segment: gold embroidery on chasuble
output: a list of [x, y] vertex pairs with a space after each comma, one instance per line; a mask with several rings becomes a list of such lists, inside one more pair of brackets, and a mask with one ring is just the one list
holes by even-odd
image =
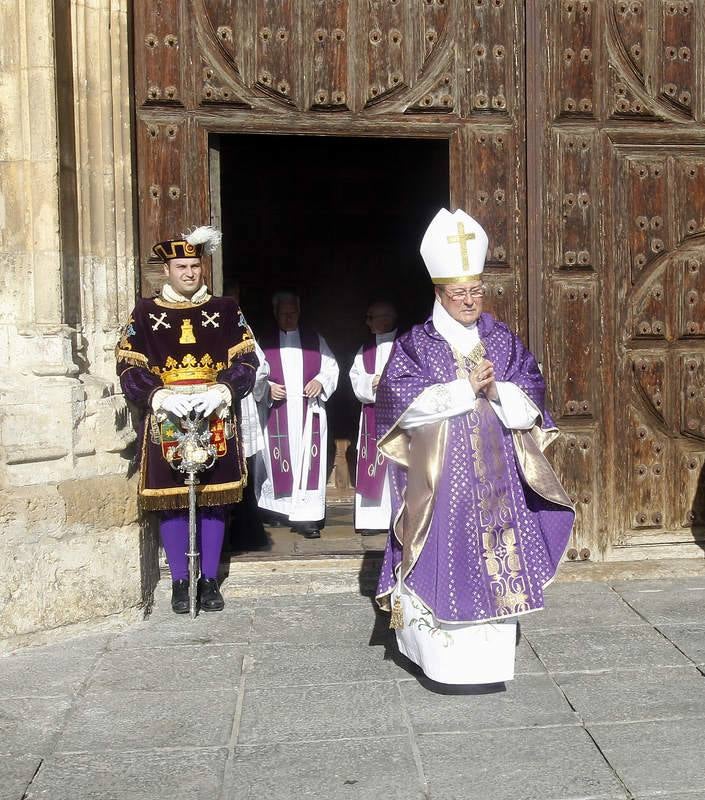
[[459, 350], [454, 347], [452, 348], [454, 357], [456, 364], [456, 378], [461, 379], [467, 379], [470, 373], [480, 362], [486, 354], [486, 350], [482, 342], [480, 340], [472, 349], [468, 355], [463, 355]]
[[181, 334], [179, 341], [180, 344], [195, 344], [196, 340], [191, 320], [190, 318], [187, 318], [182, 321]]
[[[528, 596], [526, 589], [526, 580], [517, 543], [517, 534], [512, 524], [512, 514], [508, 506], [508, 489], [494, 485], [488, 476], [487, 459], [498, 460], [502, 458], [502, 452], [490, 452], [480, 430], [480, 421], [483, 413], [494, 414], [487, 401], [481, 401], [470, 415], [471, 425], [472, 465], [477, 483], [476, 498], [479, 508], [479, 518], [482, 540], [482, 557], [487, 575], [490, 579], [490, 591], [497, 616], [510, 616], [527, 610]], [[498, 474], [498, 464], [493, 464], [492, 474]]]

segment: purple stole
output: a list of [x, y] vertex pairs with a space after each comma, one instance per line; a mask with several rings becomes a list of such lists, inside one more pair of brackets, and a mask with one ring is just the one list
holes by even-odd
[[[278, 499], [291, 496], [294, 490], [288, 427], [288, 402], [298, 402], [295, 398], [274, 402], [270, 409], [267, 423], [268, 439], [274, 497]], [[304, 386], [319, 374], [321, 367], [321, 357], [318, 335], [314, 332], [299, 328], [301, 346], [303, 357], [303, 382]], [[319, 414], [313, 414], [309, 469], [306, 482], [306, 490], [317, 490], [319, 486], [321, 448], [320, 419]], [[276, 331], [276, 340], [269, 347], [262, 347], [270, 367], [269, 381], [284, 385], [284, 374], [279, 341], [279, 331]], [[303, 397], [302, 429], [305, 427], [308, 399]]]
[[[379, 502], [382, 496], [385, 478], [387, 471], [387, 460], [377, 447], [375, 407], [374, 403], [362, 404], [362, 412], [360, 438], [360, 447], [358, 455], [356, 477], [356, 491], [365, 498]], [[376, 339], [363, 348], [363, 365], [366, 373], [374, 375], [376, 366]]]

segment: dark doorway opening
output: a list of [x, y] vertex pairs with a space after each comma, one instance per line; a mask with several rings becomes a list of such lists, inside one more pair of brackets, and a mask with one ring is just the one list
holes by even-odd
[[297, 289], [302, 299], [302, 320], [326, 339], [341, 366], [338, 390], [327, 406], [331, 440], [356, 440], [359, 409], [347, 375], [356, 351], [369, 334], [364, 323], [365, 310], [371, 301], [387, 298], [398, 307], [402, 329], [424, 320], [432, 308], [433, 291], [418, 250], [424, 230], [439, 208], [449, 204], [449, 143], [446, 139], [352, 138], [313, 135], [219, 135], [214, 142], [219, 154], [221, 223], [224, 233], [222, 270], [224, 293], [238, 289], [241, 305], [256, 336], [273, 326], [271, 295], [280, 288]]

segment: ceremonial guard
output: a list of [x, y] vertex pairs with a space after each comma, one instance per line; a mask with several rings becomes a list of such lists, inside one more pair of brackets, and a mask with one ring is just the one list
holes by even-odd
[[257, 489], [259, 507], [287, 519], [294, 530], [309, 538], [319, 538], [324, 523], [327, 468], [327, 428], [326, 403], [336, 389], [339, 371], [334, 357], [323, 337], [304, 326], [300, 327], [300, 300], [296, 294], [281, 291], [273, 296], [273, 312], [279, 328], [271, 335], [260, 340], [269, 369], [266, 395], [261, 405], [265, 444], [261, 457]]
[[160, 533], [172, 576], [172, 609], [177, 613], [188, 612], [188, 489], [182, 476], [172, 468], [182, 431], [181, 421], [192, 412], [208, 420], [217, 457], [213, 466], [201, 473], [197, 491], [198, 543], [201, 556], [201, 577], [198, 583], [198, 598], [202, 611], [219, 611], [225, 606], [217, 581], [225, 520], [225, 506], [240, 501], [247, 478], [245, 459], [239, 436], [238, 404], [253, 388], [258, 365], [253, 337], [235, 300], [211, 295], [203, 281], [201, 255], [212, 253], [220, 245], [221, 233], [205, 225], [180, 238], [161, 242], [153, 246], [153, 252], [163, 263], [166, 282], [159, 296], [139, 300], [122, 332], [116, 351], [118, 376], [125, 396], [139, 411], [141, 419], [139, 497], [142, 510], [160, 512]]
[[431, 318], [397, 339], [377, 390], [376, 406], [378, 447], [391, 461], [392, 521], [376, 596], [382, 608], [389, 610], [400, 650], [436, 681], [452, 684], [495, 683], [513, 678], [518, 616], [544, 608], [544, 588], [552, 581], [570, 538], [574, 508], [542, 452], [558, 433], [544, 404], [545, 384], [534, 357], [506, 325], [482, 310], [485, 289], [481, 279], [489, 240], [481, 226], [464, 212], [441, 210], [430, 224], [420, 250], [435, 287], [436, 300]]
[[357, 445], [357, 460], [355, 490], [355, 528], [363, 535], [373, 535], [389, 529], [391, 514], [391, 501], [387, 460], [377, 447], [376, 433], [375, 404], [377, 388], [382, 372], [388, 360], [396, 333], [397, 312], [392, 304], [384, 302], [375, 302], [368, 309], [365, 320], [371, 334], [370, 340], [358, 350], [349, 374], [354, 393], [362, 405], [360, 417]]

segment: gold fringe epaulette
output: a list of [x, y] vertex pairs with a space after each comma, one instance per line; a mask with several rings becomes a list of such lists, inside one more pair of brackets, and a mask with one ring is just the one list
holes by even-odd
[[253, 339], [249, 338], [244, 338], [243, 340], [229, 349], [227, 355], [228, 363], [231, 363], [234, 358], [241, 355], [253, 352], [255, 351], [255, 344]]
[[394, 601], [392, 608], [389, 628], [393, 630], [400, 630], [404, 628], [404, 622], [402, 606], [399, 596], [397, 596]]
[[124, 362], [136, 366], [148, 366], [149, 362], [147, 357], [138, 352], [123, 350], [116, 350], [116, 360], [119, 362]]

